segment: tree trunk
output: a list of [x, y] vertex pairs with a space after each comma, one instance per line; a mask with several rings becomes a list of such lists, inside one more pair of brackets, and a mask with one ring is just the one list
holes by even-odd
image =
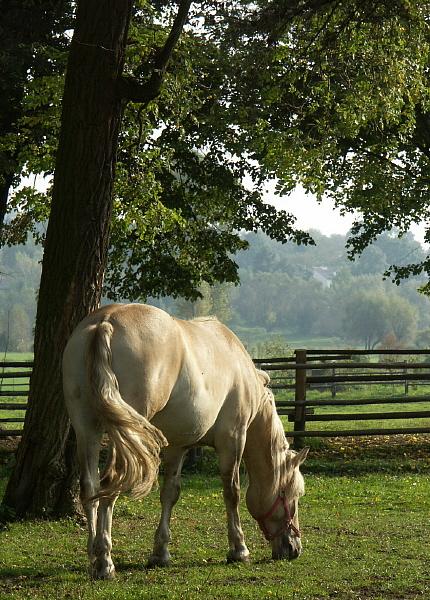
[[13, 174], [9, 174], [3, 175], [3, 178], [0, 174], [0, 237], [1, 241], [1, 234], [4, 223], [5, 218], [7, 211], [7, 203], [10, 189], [12, 184], [13, 178]]
[[62, 123], [56, 165], [51, 213], [46, 239], [36, 321], [34, 370], [30, 385], [29, 405], [22, 439], [17, 454], [17, 461], [6, 491], [4, 504], [13, 509], [17, 516], [32, 515], [42, 516], [68, 514], [76, 509], [77, 473], [75, 462], [75, 439], [64, 407], [61, 379], [61, 358], [67, 339], [80, 320], [99, 304], [108, 246], [112, 199], [112, 187], [122, 103], [116, 84], [123, 71], [124, 52], [132, 5], [131, 0], [81, 0], [78, 4], [75, 29], [68, 62], [63, 104]]

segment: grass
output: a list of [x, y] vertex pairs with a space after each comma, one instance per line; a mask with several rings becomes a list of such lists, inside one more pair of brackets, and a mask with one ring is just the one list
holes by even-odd
[[[409, 600], [430, 597], [430, 524], [430, 436], [408, 436], [370, 438], [308, 439], [312, 446], [310, 456], [304, 467], [307, 492], [300, 505], [304, 550], [303, 556], [293, 563], [271, 561], [269, 547], [242, 502], [241, 515], [253, 562], [242, 565], [226, 565], [225, 560], [227, 549], [224, 509], [220, 484], [214, 467], [211, 453], [207, 453], [202, 473], [184, 476], [183, 494], [172, 519], [172, 568], [147, 570], [143, 566], [149, 554], [159, 514], [158, 494], [154, 492], [142, 503], [121, 497], [115, 511], [113, 534], [113, 553], [118, 575], [115, 582], [91, 582], [86, 573], [86, 531], [82, 524], [73, 520], [16, 522], [8, 524], [0, 533], [0, 599], [116, 599], [222, 600], [227, 598], [301, 600]], [[318, 407], [317, 412], [345, 412], [429, 409], [429, 403], [415, 402], [407, 405], [386, 405]], [[337, 398], [401, 395], [404, 386], [380, 386], [339, 391]], [[379, 422], [316, 422], [307, 424], [310, 429], [408, 425], [404, 420]], [[0, 497], [4, 488], [11, 457], [9, 448], [0, 446]], [[310, 391], [309, 397], [330, 398], [330, 392]], [[410, 387], [410, 398], [425, 393], [425, 388]], [[277, 397], [291, 399], [292, 392], [283, 393]], [[412, 425], [428, 425], [427, 420]]]
[[29, 361], [33, 360], [34, 354], [31, 352], [0, 352], [0, 362], [3, 361]]
[[316, 349], [320, 348], [327, 349], [333, 349], [345, 347], [345, 341], [337, 337], [296, 337], [288, 330], [281, 329], [273, 331], [268, 331], [262, 327], [251, 327], [237, 326], [232, 328], [251, 353], [255, 350], [258, 344], [270, 343], [273, 340], [283, 339], [290, 349], [301, 348], [311, 348]]
[[[345, 347], [345, 341], [340, 338], [334, 337], [288, 337], [287, 340], [290, 347], [294, 349], [337, 349]], [[351, 348], [355, 346], [349, 345], [347, 347]]]
[[224, 560], [227, 549], [224, 511], [221, 488], [211, 461], [207, 460], [200, 475], [185, 475], [182, 495], [172, 518], [172, 543], [173, 565], [168, 569], [145, 570], [144, 564], [149, 552], [159, 513], [157, 493], [153, 492], [143, 503], [121, 497], [115, 512], [113, 532], [113, 553], [118, 575], [115, 582], [90, 582], [86, 572], [85, 540], [86, 533], [82, 525], [72, 520], [19, 522], [9, 524], [0, 535], [0, 598], [16, 599], [31, 598], [108, 599], [217, 599], [235, 598], [257, 600], [269, 598], [311, 600], [335, 599], [344, 600], [405, 600], [430, 597], [430, 572], [427, 564], [430, 551], [429, 519], [430, 505], [430, 437], [401, 438], [389, 445], [373, 440], [323, 442], [319, 449], [313, 449], [304, 469], [307, 492], [301, 503], [301, 520], [304, 548], [303, 556], [291, 563], [269, 561], [270, 549], [243, 505], [241, 511], [245, 533], [253, 562], [242, 565], [227, 565]]

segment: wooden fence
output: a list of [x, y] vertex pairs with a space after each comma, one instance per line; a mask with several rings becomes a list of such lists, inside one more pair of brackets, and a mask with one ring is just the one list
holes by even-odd
[[[14, 429], [4, 428], [2, 424], [13, 423], [14, 425], [24, 422], [24, 417], [27, 406], [26, 401], [18, 401], [19, 398], [27, 398], [29, 389], [29, 379], [32, 371], [33, 363], [29, 361], [2, 361], [0, 365], [0, 438], [11, 436], [20, 436], [22, 432], [21, 429]], [[5, 413], [11, 413], [13, 415], [5, 417]]]
[[[307, 429], [307, 422], [370, 421], [417, 419], [430, 418], [430, 395], [408, 396], [410, 385], [430, 385], [430, 362], [417, 362], [418, 356], [430, 357], [430, 350], [309, 350], [299, 349], [290, 357], [255, 359], [256, 366], [274, 374], [271, 384], [272, 390], [291, 390], [291, 399], [276, 400], [279, 415], [286, 415], [293, 424], [293, 429], [286, 434], [294, 438], [296, 447], [303, 445], [305, 437], [326, 437], [430, 433], [430, 420], [428, 427], [407, 427], [403, 425], [387, 428], [331, 429]], [[22, 430], [1, 427], [7, 423], [23, 423], [27, 403], [18, 399], [27, 397], [29, 377], [31, 373], [32, 362], [0, 362], [0, 437], [19, 436]], [[358, 397], [352, 400], [340, 397], [344, 389], [358, 384], [390, 384], [401, 383], [404, 388], [404, 394], [369, 398]], [[351, 413], [344, 412], [316, 413], [319, 406], [363, 406], [383, 404], [406, 405], [412, 403], [427, 403], [423, 410], [411, 410]], [[329, 399], [312, 398], [308, 397], [308, 390], [316, 387], [320, 389], [327, 388], [332, 392]], [[13, 416], [3, 417], [6, 411], [14, 411]], [[402, 361], [392, 360], [401, 356]], [[361, 357], [369, 357], [363, 362]]]
[[[261, 369], [278, 374], [271, 382], [272, 390], [283, 389], [294, 391], [294, 397], [290, 400], [277, 400], [278, 413], [287, 416], [294, 424], [293, 429], [287, 432], [288, 437], [294, 438], [294, 447], [302, 447], [305, 437], [335, 437], [430, 433], [430, 423], [425, 427], [404, 426], [350, 429], [306, 429], [308, 422], [367, 421], [421, 419], [430, 418], [430, 395], [408, 396], [409, 385], [430, 385], [430, 362], [417, 362], [417, 356], [430, 357], [430, 350], [301, 350], [295, 350], [293, 357], [265, 359], [254, 359], [257, 366]], [[399, 384], [404, 384], [404, 395], [362, 398], [358, 392], [356, 399], [347, 399], [339, 397], [337, 391], [340, 385], [342, 389], [361, 384]], [[400, 405], [407, 405], [409, 403], [424, 403], [428, 405], [422, 410], [415, 410], [351, 413], [344, 412], [316, 414], [316, 407], [339, 406]], [[308, 398], [308, 391], [314, 387], [321, 389], [321, 385], [331, 390], [331, 399]], [[362, 362], [359, 358], [370, 356], [384, 360]], [[402, 362], [392, 360], [401, 356]]]

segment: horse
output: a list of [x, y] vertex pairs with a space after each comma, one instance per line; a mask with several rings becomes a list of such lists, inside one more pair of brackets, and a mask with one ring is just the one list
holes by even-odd
[[[290, 449], [269, 388], [269, 376], [256, 368], [245, 348], [233, 332], [213, 317], [181, 320], [158, 308], [142, 304], [111, 304], [98, 309], [85, 318], [72, 333], [63, 355], [63, 385], [66, 407], [76, 435], [78, 460], [80, 469], [80, 496], [88, 527], [87, 549], [91, 576], [96, 579], [112, 579], [115, 575], [111, 536], [113, 509], [119, 493], [128, 492], [135, 498], [146, 497], [157, 480], [161, 453], [164, 469], [164, 478], [160, 493], [161, 513], [148, 566], [168, 566], [171, 559], [168, 547], [170, 536], [169, 524], [173, 507], [179, 498], [181, 469], [186, 451], [193, 447], [206, 445], [214, 448], [217, 453], [227, 516], [228, 544], [227, 562], [248, 561], [249, 557], [238, 509], [240, 497], [239, 467], [243, 457], [249, 480], [246, 496], [247, 508], [270, 543], [274, 559], [295, 559], [302, 551], [298, 514], [298, 499], [304, 492], [304, 480], [299, 468], [307, 456], [307, 448], [297, 453]], [[99, 457], [104, 434], [110, 439], [108, 456], [103, 474], [99, 477]]]

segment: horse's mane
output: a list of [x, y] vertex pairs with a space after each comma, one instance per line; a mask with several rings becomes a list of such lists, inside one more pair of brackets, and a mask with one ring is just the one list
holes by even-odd
[[204, 316], [194, 317], [191, 319], [189, 319], [193, 322], [203, 322], [212, 321], [219, 322], [219, 319], [214, 315], [207, 315], [209, 316]]
[[271, 411], [271, 429], [270, 433], [271, 437], [271, 450], [275, 474], [275, 485], [277, 493], [283, 493], [287, 488], [291, 497], [303, 496], [304, 491], [304, 485], [303, 478], [299, 476], [295, 476], [295, 470], [292, 465], [292, 458], [297, 453], [290, 449], [285, 434], [284, 427], [277, 413], [273, 394], [271, 390], [265, 386], [263, 398], [267, 410]]

